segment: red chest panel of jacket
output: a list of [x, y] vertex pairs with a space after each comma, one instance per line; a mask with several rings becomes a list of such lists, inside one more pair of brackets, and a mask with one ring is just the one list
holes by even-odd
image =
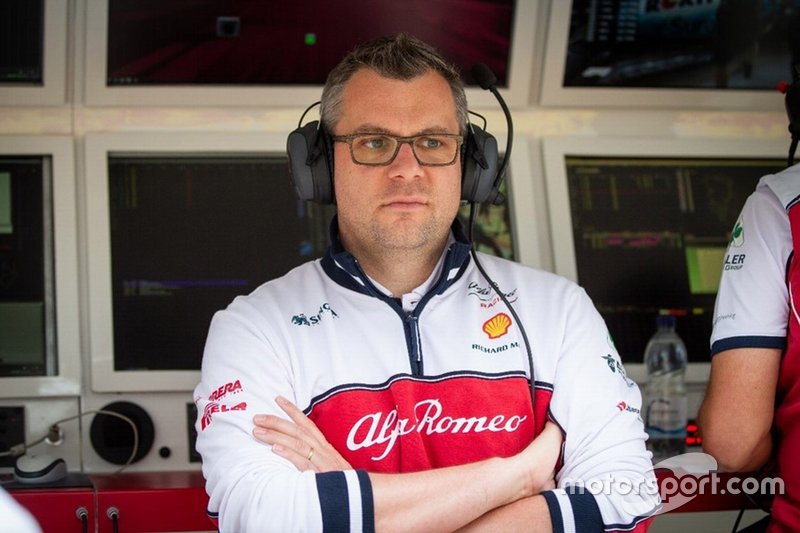
[[524, 449], [543, 428], [551, 395], [550, 389], [536, 389], [535, 415], [532, 411], [528, 380], [522, 375], [482, 376], [460, 374], [436, 377], [399, 376], [384, 384], [376, 386], [356, 385], [341, 387], [316, 402], [312, 407], [309, 416], [332, 444], [353, 467], [375, 472], [409, 472], [468, 463], [491, 457], [508, 457]]

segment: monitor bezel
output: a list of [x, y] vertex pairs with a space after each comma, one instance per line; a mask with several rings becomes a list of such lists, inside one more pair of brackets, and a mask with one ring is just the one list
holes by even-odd
[[[545, 139], [542, 145], [549, 215], [548, 226], [553, 262], [553, 268], [556, 273], [577, 282], [577, 267], [574, 244], [565, 159], [570, 156], [601, 157], [678, 158], [785, 159], [788, 151], [788, 142], [765, 139], [705, 139], [701, 142], [696, 139], [632, 138], [561, 137]], [[690, 363], [686, 375], [688, 383], [707, 383], [711, 363]], [[643, 364], [625, 364], [629, 377], [640, 383], [646, 382], [646, 374]], [[731, 220], [731, 228], [735, 221]]]
[[568, 45], [572, 0], [551, 2], [549, 17], [547, 21], [546, 50], [542, 77], [540, 102], [544, 106], [591, 107], [607, 107], [679, 109], [736, 109], [754, 111], [778, 111], [784, 108], [784, 96], [776, 90], [772, 91], [764, 90], [648, 88], [563, 87], [563, 81]]
[[44, 4], [43, 80], [42, 86], [30, 85], [0, 84], [0, 106], [50, 106], [62, 105], [66, 103], [66, 72], [68, 61], [68, 24], [70, 20], [68, 9], [69, 3], [63, 0], [43, 0]]
[[[87, 0], [88, 6], [86, 17], [86, 69], [85, 100], [88, 105], [109, 106], [276, 106], [304, 107], [320, 99], [323, 85], [313, 86], [263, 85], [250, 87], [228, 86], [143, 86], [107, 87], [106, 82], [108, 23], [108, 0]], [[516, 0], [511, 43], [508, 88], [499, 88], [509, 107], [520, 108], [529, 106], [534, 70], [535, 25], [538, 3], [522, 0]], [[476, 87], [465, 90], [471, 107], [495, 107], [496, 101], [489, 92]]]
[[51, 158], [52, 178], [52, 188], [53, 246], [56, 336], [57, 374], [52, 376], [0, 377], [0, 398], [41, 396], [46, 397], [79, 395], [81, 391], [81, 348], [79, 294], [79, 285], [75, 166], [73, 141], [71, 137], [49, 136], [0, 136], [0, 154], [11, 156], [42, 156]]

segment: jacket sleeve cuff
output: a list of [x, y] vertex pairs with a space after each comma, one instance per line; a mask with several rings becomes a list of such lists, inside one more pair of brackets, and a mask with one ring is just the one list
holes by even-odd
[[374, 513], [372, 489], [368, 474], [362, 470], [350, 470], [321, 473], [316, 475], [316, 480], [321, 510], [324, 531], [346, 531], [374, 533]]
[[586, 531], [604, 531], [604, 525], [600, 511], [593, 495], [586, 491], [574, 491], [562, 489], [556, 489], [542, 493], [549, 508], [553, 533], [568, 533]]

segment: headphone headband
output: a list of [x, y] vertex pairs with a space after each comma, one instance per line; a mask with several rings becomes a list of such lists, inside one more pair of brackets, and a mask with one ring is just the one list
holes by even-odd
[[[471, 203], [499, 203], [502, 199], [499, 189], [511, 149], [513, 127], [509, 111], [495, 86], [496, 79], [486, 65], [479, 64], [473, 67], [473, 74], [484, 89], [490, 90], [498, 100], [505, 114], [508, 126], [508, 135], [505, 155], [502, 164], [498, 166], [498, 150], [496, 138], [481, 128], [471, 123], [468, 125], [466, 137], [462, 146], [461, 160], [462, 170], [462, 200]], [[331, 137], [319, 120], [302, 125], [307, 112], [321, 102], [315, 102], [306, 109], [301, 117], [297, 128], [289, 134], [287, 141], [287, 151], [289, 158], [289, 170], [298, 198], [323, 204], [335, 203], [333, 179], [334, 173], [333, 147]]]

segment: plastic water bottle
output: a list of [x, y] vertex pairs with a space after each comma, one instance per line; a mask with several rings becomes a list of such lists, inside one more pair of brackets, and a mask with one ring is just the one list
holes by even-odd
[[687, 351], [684, 343], [675, 330], [676, 317], [660, 315], [656, 321], [657, 329], [646, 346], [644, 358], [648, 379], [645, 389], [644, 415], [645, 429], [649, 436], [647, 447], [653, 454], [653, 463], [685, 453], [685, 445], [687, 414], [687, 394], [685, 380], [685, 374], [687, 366]]

